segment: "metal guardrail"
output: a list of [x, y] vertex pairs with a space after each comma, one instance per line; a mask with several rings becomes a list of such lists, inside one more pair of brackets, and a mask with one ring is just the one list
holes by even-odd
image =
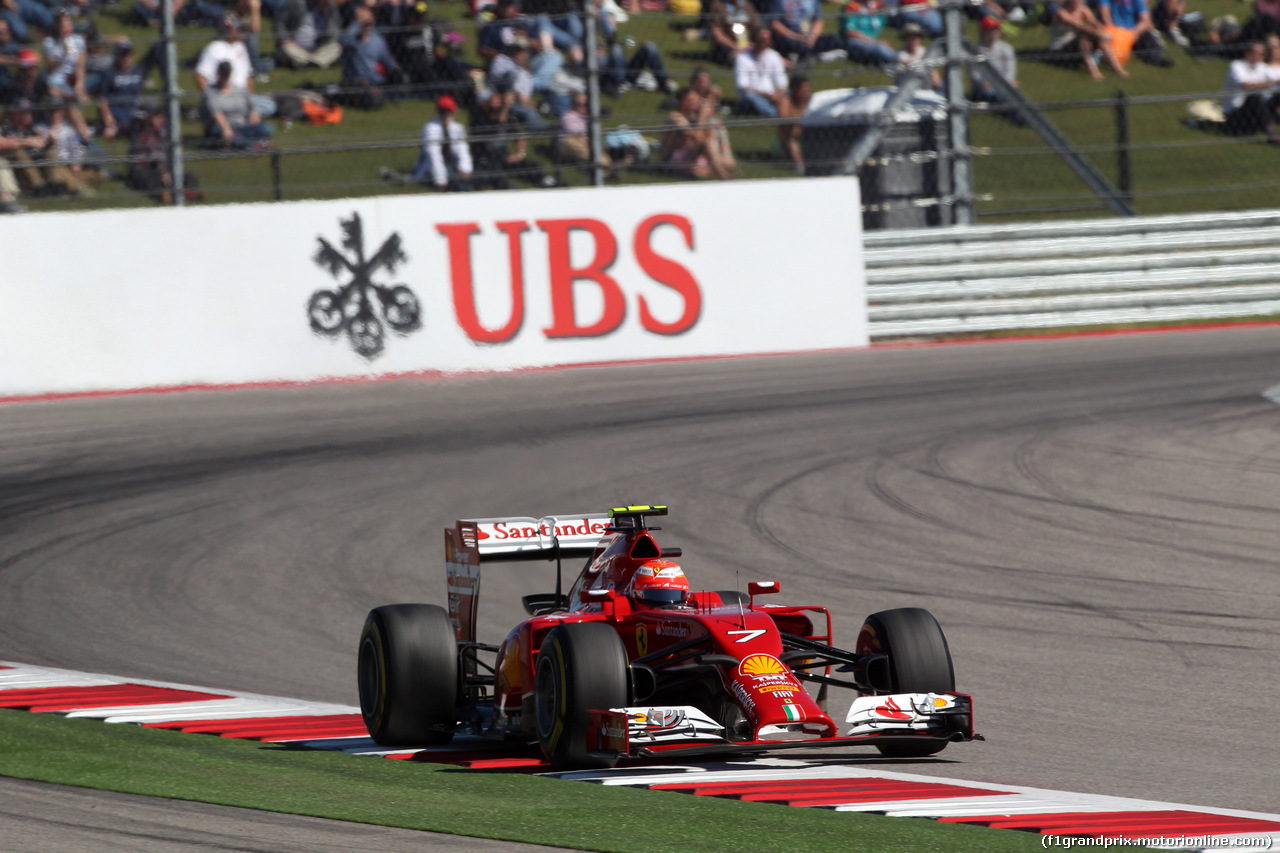
[[864, 236], [871, 337], [878, 338], [1153, 321], [1182, 321], [1279, 314], [1280, 302], [1280, 210], [1253, 213], [1176, 216], [1029, 225], [961, 227], [868, 233]]

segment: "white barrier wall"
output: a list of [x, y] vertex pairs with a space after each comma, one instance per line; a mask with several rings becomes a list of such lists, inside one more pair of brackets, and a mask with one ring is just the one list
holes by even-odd
[[0, 396], [180, 385], [293, 381], [431, 370], [451, 371], [834, 348], [867, 345], [858, 184], [851, 178], [722, 184], [391, 197], [338, 201], [7, 217], [0, 227], [0, 284], [9, 320], [0, 339]]

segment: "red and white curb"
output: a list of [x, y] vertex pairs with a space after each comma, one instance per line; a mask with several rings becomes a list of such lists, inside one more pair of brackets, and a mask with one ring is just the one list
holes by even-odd
[[[798, 807], [816, 807], [1023, 830], [1040, 834], [1047, 848], [1074, 842], [1157, 846], [1166, 849], [1269, 849], [1280, 841], [1280, 815], [946, 779], [892, 771], [820, 764], [782, 757], [746, 761], [624, 768], [600, 772], [546, 773], [561, 779]], [[534, 748], [523, 751], [479, 738], [459, 737], [447, 747], [386, 749], [368, 738], [358, 708], [230, 691], [213, 691], [182, 684], [134, 680], [0, 661], [0, 707], [189, 732], [297, 745], [367, 755], [447, 763], [476, 768], [545, 773], [548, 767]]]

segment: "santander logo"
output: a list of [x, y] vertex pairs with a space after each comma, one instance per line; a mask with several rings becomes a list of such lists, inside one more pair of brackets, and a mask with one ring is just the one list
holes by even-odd
[[[545, 524], [533, 525], [501, 521], [491, 524], [479, 525], [477, 529], [477, 540], [492, 539], [496, 541], [523, 541], [532, 540], [551, 535]], [[597, 521], [583, 518], [579, 521], [557, 524], [554, 529], [555, 535], [560, 538], [581, 537], [599, 537], [603, 535], [606, 525], [603, 521]]]

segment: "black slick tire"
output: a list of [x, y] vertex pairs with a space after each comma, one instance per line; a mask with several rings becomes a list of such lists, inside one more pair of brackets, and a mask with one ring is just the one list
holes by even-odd
[[457, 717], [458, 661], [456, 634], [443, 607], [425, 604], [393, 604], [375, 608], [367, 616], [359, 642], [358, 679], [362, 714], [367, 729], [377, 744], [385, 746], [427, 745], [445, 743], [452, 739]]
[[[920, 608], [901, 608], [874, 613], [867, 618], [859, 634], [855, 651], [860, 655], [881, 653], [887, 656], [889, 693], [944, 693], [954, 691], [954, 671], [947, 641], [935, 617], [927, 610]], [[938, 753], [946, 747], [947, 741], [926, 740], [921, 742], [907, 742], [882, 745], [878, 747], [882, 754], [892, 757], [922, 757]]]
[[609, 768], [617, 759], [588, 754], [586, 746], [589, 710], [622, 707], [628, 703], [628, 663], [624, 646], [614, 627], [598, 622], [560, 624], [547, 634], [540, 647], [535, 678], [535, 701], [536, 727], [540, 743], [547, 758], [556, 770]]

